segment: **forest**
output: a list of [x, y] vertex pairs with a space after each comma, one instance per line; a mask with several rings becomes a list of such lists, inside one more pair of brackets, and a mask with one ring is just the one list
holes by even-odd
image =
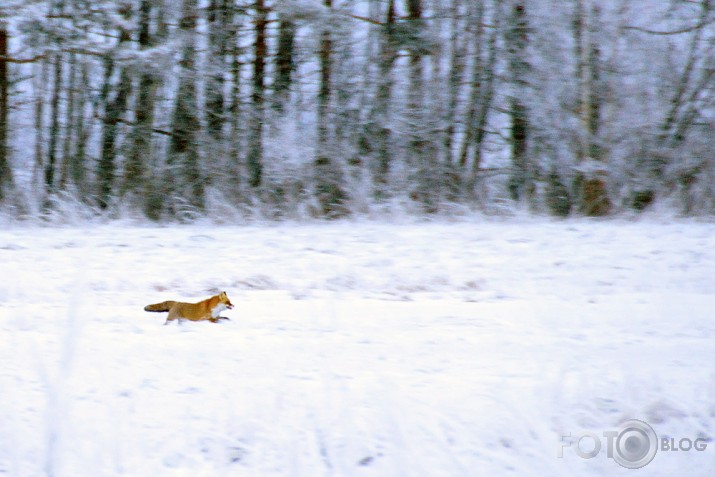
[[0, 215], [16, 218], [51, 217], [69, 210], [87, 217], [138, 217], [158, 222], [244, 216], [274, 219], [301, 217], [338, 218], [358, 214], [401, 212], [432, 215], [474, 210], [495, 215], [518, 207], [534, 214], [601, 216], [644, 211], [659, 204], [681, 215], [712, 215], [715, 211], [715, 1], [702, 0], [3, 0], [0, 10]]

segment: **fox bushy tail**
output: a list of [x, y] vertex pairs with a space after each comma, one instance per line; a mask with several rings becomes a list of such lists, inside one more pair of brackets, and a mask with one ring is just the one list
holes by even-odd
[[167, 312], [177, 303], [174, 301], [166, 301], [159, 303], [155, 304], [151, 304], [144, 307], [144, 311], [155, 312]]

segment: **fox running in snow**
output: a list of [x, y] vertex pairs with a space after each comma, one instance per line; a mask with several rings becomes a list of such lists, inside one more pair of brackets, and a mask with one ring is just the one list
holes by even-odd
[[165, 325], [176, 319], [180, 320], [184, 319], [194, 321], [198, 321], [207, 320], [215, 323], [222, 319], [228, 320], [229, 318], [220, 316], [221, 311], [234, 308], [225, 291], [219, 294], [197, 303], [188, 303], [173, 301], [167, 301], [155, 304], [151, 304], [144, 307], [144, 311], [155, 312], [169, 312]]

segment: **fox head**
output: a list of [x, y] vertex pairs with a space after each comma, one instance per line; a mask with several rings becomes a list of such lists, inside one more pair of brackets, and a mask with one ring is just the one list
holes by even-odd
[[225, 305], [227, 309], [231, 309], [235, 306], [231, 303], [225, 291], [222, 291], [218, 296], [219, 302]]

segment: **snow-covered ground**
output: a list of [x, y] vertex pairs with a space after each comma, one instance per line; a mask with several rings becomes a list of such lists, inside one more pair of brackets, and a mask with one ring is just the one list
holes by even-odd
[[[360, 223], [152, 227], [105, 225], [48, 229], [19, 226], [0, 232], [0, 476], [427, 476], [566, 476], [581, 475], [710, 476], [715, 475], [715, 245], [715, 224], [690, 221], [603, 222], [527, 220], [392, 224]], [[649, 422], [661, 438], [705, 439], [709, 445], [704, 451], [659, 452], [642, 470], [627, 470], [606, 456], [606, 440], [599, 455], [589, 460], [578, 457], [563, 435], [602, 434], [632, 417]], [[143, 312], [143, 305], [168, 299], [199, 300], [225, 289], [236, 307], [223, 313], [231, 322], [163, 325], [164, 315]], [[583, 452], [594, 444], [583, 440]]]

